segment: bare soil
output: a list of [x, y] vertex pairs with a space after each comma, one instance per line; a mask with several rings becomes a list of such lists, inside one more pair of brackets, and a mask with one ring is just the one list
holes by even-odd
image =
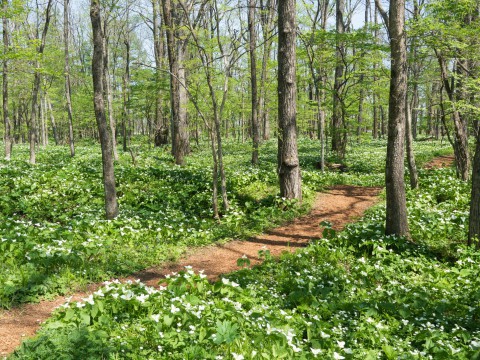
[[443, 156], [439, 156], [433, 159], [429, 162], [424, 165], [425, 170], [426, 169], [439, 168], [449, 167], [453, 165], [454, 161], [454, 155], [445, 155]]
[[[306, 246], [311, 240], [320, 238], [323, 230], [320, 226], [321, 222], [326, 220], [332, 223], [334, 229], [340, 230], [348, 223], [362, 216], [365, 210], [376, 203], [381, 188], [356, 187], [343, 185], [334, 187], [323, 193], [318, 194], [310, 213], [284, 226], [273, 229], [246, 241], [235, 240], [225, 244], [209, 246], [190, 250], [183, 259], [175, 263], [165, 264], [134, 274], [130, 278], [138, 279], [152, 286], [157, 286], [168, 273], [181, 271], [187, 265], [192, 266], [195, 271], [203, 270], [210, 280], [214, 281], [221, 275], [238, 269], [237, 260], [243, 256], [248, 257], [252, 266], [262, 261], [258, 256], [258, 251], [268, 249], [274, 257], [285, 251], [293, 252], [297, 249]], [[40, 326], [50, 315], [55, 308], [65, 303], [67, 297], [62, 296], [50, 301], [43, 301], [39, 303], [22, 305], [0, 313], [0, 356], [4, 357], [20, 345], [23, 339], [33, 336]], [[425, 168], [452, 166], [453, 156], [441, 156], [428, 163]], [[84, 291], [73, 294], [72, 299], [78, 300], [97, 289], [102, 284], [92, 284]]]

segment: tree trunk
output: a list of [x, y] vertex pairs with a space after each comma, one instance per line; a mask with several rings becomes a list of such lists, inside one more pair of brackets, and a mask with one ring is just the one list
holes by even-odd
[[4, 57], [3, 62], [3, 93], [2, 91], [3, 99], [3, 109], [4, 131], [5, 159], [10, 161], [13, 142], [11, 134], [11, 129], [9, 117], [9, 110], [8, 103], [9, 99], [8, 86], [8, 77], [9, 73], [8, 64], [9, 40], [8, 23], [7, 13], [8, 9], [8, 0], [2, 0], [3, 13], [4, 12], [2, 21], [3, 23], [3, 43], [4, 47], [3, 52]]
[[185, 69], [183, 63], [185, 59], [186, 50], [186, 45], [182, 28], [183, 26], [182, 15], [173, 8], [171, 0], [162, 0], [164, 22], [166, 30], [168, 58], [169, 59], [170, 79], [171, 104], [172, 124], [172, 153], [175, 158], [176, 165], [184, 165], [184, 158], [189, 152], [189, 137], [187, 125], [186, 112], [187, 96], [185, 88], [186, 84]]
[[275, 0], [267, 0], [265, 5], [263, 4], [263, 0], [260, 0], [261, 8], [260, 18], [262, 26], [263, 40], [263, 49], [262, 66], [260, 86], [259, 111], [259, 121], [261, 121], [263, 128], [263, 140], [270, 140], [270, 128], [269, 111], [266, 98], [268, 93], [267, 89], [268, 85], [268, 59], [269, 61], [273, 40], [269, 34], [274, 25], [276, 2]]
[[335, 76], [333, 96], [332, 132], [332, 151], [336, 153], [339, 158], [343, 159], [345, 155], [346, 145], [346, 135], [344, 119], [344, 113], [342, 101], [343, 82], [344, 70], [344, 65], [345, 47], [344, 40], [340, 38], [344, 34], [345, 30], [344, 20], [345, 2], [344, 0], [336, 0], [336, 31], [337, 35], [336, 42], [336, 59]]
[[[379, 115], [379, 107], [378, 103], [379, 97], [376, 91], [374, 89], [372, 96], [373, 102], [372, 107], [373, 105], [373, 116], [372, 135], [373, 139], [378, 139]], [[375, 3], [375, 9], [373, 17], [374, 19], [374, 26], [375, 28], [374, 33], [375, 43], [378, 44], [378, 31], [377, 27], [378, 23], [377, 8]], [[373, 80], [375, 84], [378, 80], [376, 73], [377, 73], [377, 65], [376, 61], [373, 64], [373, 74], [374, 72]]]
[[406, 35], [404, 30], [405, 22], [405, 0], [391, 0], [390, 5], [389, 28], [391, 51], [391, 73], [389, 103], [388, 134], [386, 172], [386, 226], [385, 231], [386, 235], [409, 236], [404, 176], [405, 123], [407, 91]]
[[112, 151], [112, 143], [109, 131], [105, 112], [104, 93], [104, 84], [103, 80], [104, 72], [104, 39], [101, 22], [100, 5], [100, 0], [91, 0], [90, 8], [90, 12], [93, 34], [93, 47], [92, 70], [94, 93], [94, 107], [100, 139], [102, 154], [103, 172], [106, 218], [111, 219], [115, 218], [118, 214], [118, 206], [116, 194], [114, 167], [114, 161]]
[[58, 130], [56, 124], [52, 106], [51, 102], [47, 94], [46, 93], [46, 97], [49, 113], [50, 111], [50, 117], [53, 134], [55, 145], [59, 146], [59, 141]]
[[258, 157], [259, 156], [258, 152], [260, 140], [260, 127], [258, 115], [258, 100], [256, 58], [256, 40], [255, 17], [255, 0], [249, 0], [248, 11], [248, 20], [249, 42], [250, 68], [251, 92], [251, 116], [252, 138], [253, 142], [252, 159], [251, 161], [253, 165], [258, 165], [259, 160]]
[[159, 0], [152, 0], [153, 12], [153, 26], [154, 48], [156, 72], [156, 78], [157, 82], [155, 108], [155, 126], [154, 145], [158, 147], [158, 146], [168, 145], [168, 124], [164, 122], [162, 90], [160, 90], [161, 70], [162, 70], [164, 54], [163, 37], [160, 30], [160, 11]]
[[473, 164], [472, 175], [472, 188], [471, 192], [470, 213], [469, 224], [468, 245], [471, 246], [475, 244], [477, 248], [480, 248], [480, 134], [477, 132], [476, 139], [476, 147]]
[[467, 181], [469, 177], [469, 172], [470, 162], [468, 148], [468, 136], [465, 124], [460, 113], [455, 104], [455, 92], [449, 81], [446, 62], [441, 53], [435, 49], [435, 51], [440, 67], [443, 86], [453, 107], [453, 111], [452, 115], [455, 133], [454, 140], [454, 146], [455, 162], [457, 169], [457, 173], [462, 180]]
[[[418, 176], [415, 159], [413, 147], [412, 117], [409, 105], [408, 98], [406, 104], [406, 142], [407, 160], [409, 172], [410, 184], [412, 190], [418, 188]], [[413, 98], [411, 102], [414, 102]]]
[[[65, 64], [64, 68], [65, 78], [65, 93], [67, 113], [68, 117], [69, 133], [69, 140], [71, 158], [75, 156], [74, 136], [73, 127], [73, 115], [71, 99], [71, 86], [70, 75], [69, 52], [69, 0], [64, 0], [64, 35], [65, 57]], [[55, 139], [57, 144], [58, 139]], [[53, 131], [56, 132], [56, 129]]]
[[[38, 95], [40, 88], [41, 73], [37, 70], [40, 65], [38, 59], [35, 62], [35, 71], [33, 88], [32, 92], [32, 96], [30, 124], [29, 138], [30, 146], [30, 163], [35, 165], [36, 161], [35, 147], [37, 141], [36, 137], [37, 133], [37, 117]], [[37, 49], [37, 54], [42, 55], [45, 47], [47, 34], [51, 17], [51, 13], [50, 13], [53, 1], [54, 0], [49, 0], [47, 4], [45, 16], [45, 22], [43, 30], [39, 47]]]
[[295, 0], [280, 0], [278, 6], [278, 31], [279, 35], [278, 44], [278, 150], [278, 170], [281, 196], [290, 199], [295, 199], [302, 200], [301, 180], [297, 146], [296, 119], [296, 97], [297, 93], [296, 84], [296, 7]]
[[108, 108], [109, 124], [111, 136], [112, 146], [112, 150], [114, 158], [117, 161], [119, 157], [117, 149], [116, 124], [114, 113], [113, 99], [113, 95], [110, 77], [109, 66], [110, 61], [109, 58], [108, 40], [107, 31], [107, 22], [104, 22], [104, 34], [103, 38], [104, 44], [103, 75], [104, 90], [107, 101]]
[[[129, 31], [130, 30], [126, 29], [126, 33], [124, 41], [126, 54], [125, 61], [125, 72], [123, 78], [123, 84], [122, 88], [123, 96], [123, 103], [122, 126], [122, 130], [123, 150], [124, 152], [128, 151], [129, 137], [129, 131], [133, 131], [129, 125], [130, 121], [130, 115], [128, 106], [129, 100], [130, 94], [129, 96], [130, 70], [130, 42]], [[128, 14], [126, 18], [128, 19]], [[128, 20], [127, 24], [128, 27]]]

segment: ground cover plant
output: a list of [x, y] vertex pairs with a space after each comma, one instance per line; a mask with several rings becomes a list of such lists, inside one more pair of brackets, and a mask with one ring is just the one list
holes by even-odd
[[[249, 145], [227, 142], [225, 149], [225, 159], [231, 208], [219, 224], [212, 219], [210, 203], [211, 196], [210, 167], [208, 152], [198, 149], [193, 153], [185, 167], [174, 166], [167, 150], [153, 149], [140, 140], [134, 146], [136, 157], [135, 167], [128, 153], [123, 153], [116, 167], [121, 216], [112, 221], [103, 220], [103, 190], [101, 180], [101, 162], [98, 145], [87, 143], [77, 147], [77, 157], [71, 158], [61, 147], [51, 147], [38, 154], [38, 165], [32, 166], [25, 161], [28, 156], [28, 148], [19, 146], [10, 162], [0, 161], [0, 307], [7, 308], [14, 304], [33, 301], [65, 293], [79, 284], [121, 276], [176, 257], [187, 247], [200, 245], [235, 237], [244, 237], [289, 218], [306, 209], [280, 206], [284, 200], [278, 198], [275, 147], [274, 141], [262, 146], [260, 167], [251, 167]], [[351, 170], [345, 173], [333, 172], [321, 173], [315, 166], [318, 150], [318, 142], [305, 139], [300, 142], [300, 155], [306, 193], [306, 206], [313, 192], [332, 184], [343, 183], [370, 185], [381, 185], [383, 180], [385, 141], [367, 142], [353, 146], [346, 161]], [[447, 151], [448, 146], [440, 146], [435, 142], [419, 142], [418, 153], [423, 160], [429, 158], [441, 151]]]
[[280, 260], [272, 259], [266, 251], [264, 265], [230, 274], [216, 284], [209, 284], [202, 274], [195, 274], [189, 269], [168, 279], [162, 288], [157, 290], [135, 282], [125, 284], [110, 282], [84, 301], [65, 304], [43, 328], [36, 339], [25, 342], [12, 359], [48, 359], [54, 354], [59, 358], [72, 359], [80, 355], [84, 358], [169, 359], [376, 359], [480, 359], [480, 279], [478, 275], [480, 253], [459, 243], [466, 238], [467, 185], [457, 180], [452, 169], [420, 171], [422, 187], [407, 194], [413, 242], [383, 235], [384, 209], [382, 204], [373, 209], [359, 222], [348, 226], [344, 232], [337, 234], [325, 223], [325, 238], [294, 254], [286, 254]]

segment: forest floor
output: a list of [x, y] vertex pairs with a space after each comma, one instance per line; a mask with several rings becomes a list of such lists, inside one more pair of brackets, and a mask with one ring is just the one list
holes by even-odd
[[[311, 240], [320, 238], [322, 233], [321, 221], [329, 221], [335, 230], [340, 230], [347, 224], [362, 216], [366, 209], [378, 202], [381, 188], [375, 187], [361, 187], [342, 185], [330, 188], [326, 192], [318, 194], [309, 214], [301, 217], [288, 224], [271, 230], [244, 241], [236, 240], [223, 244], [218, 244], [190, 250], [180, 261], [151, 268], [133, 275], [128, 279], [138, 279], [151, 286], [157, 286], [169, 273], [181, 271], [187, 266], [191, 266], [196, 271], [203, 270], [210, 280], [214, 281], [222, 274], [238, 270], [237, 260], [246, 256], [250, 261], [250, 265], [260, 264], [261, 260], [258, 254], [260, 250], [268, 250], [272, 256], [277, 256], [286, 251], [294, 252], [298, 248], [306, 246]], [[66, 302], [68, 298], [79, 300], [97, 289], [103, 284], [92, 284], [84, 291], [78, 292], [68, 297], [62, 296], [50, 301], [46, 300], [38, 303], [21, 305], [12, 309], [0, 312], [0, 356], [4, 357], [18, 347], [24, 338], [33, 336], [40, 326], [50, 315], [55, 308]], [[450, 166], [453, 161], [453, 156], [440, 156], [428, 163], [424, 168], [429, 168]]]

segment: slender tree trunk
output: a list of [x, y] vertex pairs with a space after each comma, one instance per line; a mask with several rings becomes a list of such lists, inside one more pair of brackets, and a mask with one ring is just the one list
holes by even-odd
[[265, 5], [262, 0], [260, 0], [261, 8], [262, 10], [260, 16], [262, 26], [263, 42], [263, 48], [262, 65], [260, 85], [259, 112], [259, 121], [261, 121], [263, 129], [263, 140], [267, 140], [270, 139], [270, 126], [269, 111], [266, 98], [268, 93], [267, 89], [268, 85], [268, 63], [270, 56], [273, 41], [269, 34], [273, 27], [274, 23], [276, 4], [276, 0], [267, 0]]
[[473, 164], [472, 175], [472, 188], [471, 192], [470, 213], [469, 224], [468, 245], [470, 246], [474, 245], [478, 248], [480, 248], [480, 133], [477, 133], [476, 138], [476, 146]]
[[252, 138], [253, 142], [252, 159], [251, 161], [253, 165], [258, 165], [259, 160], [258, 157], [259, 156], [258, 152], [260, 140], [260, 127], [258, 115], [258, 102], [256, 56], [256, 40], [255, 17], [255, 0], [249, 0], [248, 13], [249, 48], [250, 60], [250, 69], [251, 91], [251, 116]]
[[133, 131], [129, 125], [130, 119], [128, 106], [129, 98], [130, 69], [130, 47], [129, 30], [127, 29], [127, 33], [125, 36], [124, 43], [126, 47], [125, 68], [125, 72], [123, 78], [123, 103], [122, 126], [122, 130], [123, 150], [124, 152], [128, 151], [129, 135], [129, 131]]
[[[373, 103], [373, 116], [372, 135], [373, 139], [378, 139], [379, 121], [379, 106], [378, 104], [379, 100], [379, 96], [377, 92], [375, 88], [372, 95]], [[378, 24], [378, 20], [377, 7], [375, 2], [373, 14], [374, 29], [375, 28], [374, 32], [375, 44], [378, 44], [379, 38]], [[374, 72], [373, 78], [374, 84], [378, 82], [377, 71], [378, 64], [374, 61], [373, 66], [373, 74]]]
[[418, 176], [415, 159], [413, 147], [412, 119], [409, 103], [407, 98], [406, 105], [406, 142], [407, 160], [409, 172], [410, 184], [412, 190], [418, 188]]
[[[364, 76], [363, 71], [360, 76], [359, 83], [360, 86], [359, 103], [357, 121], [357, 141], [360, 141], [363, 129], [364, 115], [364, 103], [366, 95], [364, 80], [365, 76]], [[369, 18], [370, 0], [365, 0], [364, 26], [367, 31], [369, 23]], [[362, 58], [365, 54], [365, 51], [362, 50]]]
[[112, 149], [114, 160], [118, 161], [119, 157], [117, 147], [116, 125], [116, 121], [114, 116], [113, 95], [110, 76], [109, 65], [110, 64], [109, 55], [107, 29], [107, 22], [104, 22], [104, 37], [103, 42], [104, 50], [103, 79], [105, 96], [107, 101], [108, 109], [109, 124], [111, 136], [112, 145]]
[[[65, 64], [64, 68], [65, 78], [65, 94], [67, 113], [68, 117], [69, 135], [70, 154], [73, 158], [75, 155], [74, 137], [73, 126], [73, 115], [71, 97], [70, 65], [69, 58], [69, 0], [64, 0], [64, 28]], [[57, 142], [57, 138], [55, 141]]]
[[93, 34], [93, 42], [94, 48], [92, 62], [92, 71], [94, 91], [94, 106], [101, 146], [102, 153], [103, 175], [105, 201], [106, 219], [114, 219], [118, 214], [118, 204], [116, 194], [114, 167], [114, 162], [112, 150], [112, 143], [109, 131], [105, 112], [104, 91], [103, 87], [104, 85], [103, 79], [104, 73], [104, 37], [102, 29], [100, 9], [100, 0], [91, 0], [90, 7], [90, 12]]
[[46, 123], [46, 117], [47, 113], [46, 108], [47, 108], [46, 104], [46, 100], [44, 95], [43, 93], [40, 100], [39, 109], [40, 116], [41, 122], [41, 133], [42, 145], [44, 149], [48, 144], [48, 137]]
[[2, 0], [3, 13], [4, 12], [2, 21], [3, 23], [3, 43], [4, 47], [3, 52], [4, 57], [3, 62], [3, 72], [2, 76], [3, 80], [3, 109], [4, 131], [5, 157], [6, 160], [10, 160], [13, 143], [9, 115], [9, 108], [8, 104], [9, 98], [8, 76], [9, 74], [8, 63], [9, 41], [8, 20], [7, 16], [8, 6], [8, 0]]
[[345, 31], [344, 18], [345, 4], [345, 0], [336, 0], [336, 31], [337, 35], [336, 46], [336, 59], [335, 76], [333, 96], [332, 136], [332, 151], [334, 151], [340, 159], [343, 159], [345, 155], [346, 145], [346, 135], [344, 119], [344, 113], [342, 101], [344, 66], [345, 47], [344, 40], [340, 38], [342, 37]]
[[390, 85], [388, 131], [386, 174], [386, 226], [385, 231], [386, 235], [409, 236], [409, 231], [407, 215], [404, 175], [405, 122], [407, 93], [407, 71], [405, 22], [405, 0], [391, 0], [390, 4], [389, 27], [391, 54], [391, 78]]
[[56, 124], [55, 117], [53, 111], [52, 105], [50, 100], [48, 96], [48, 94], [46, 94], [46, 99], [48, 107], [48, 109], [50, 113], [50, 118], [53, 134], [55, 145], [59, 146], [59, 141], [58, 130]]
[[155, 146], [162, 146], [168, 144], [168, 125], [164, 120], [165, 118], [163, 112], [163, 101], [162, 92], [160, 88], [161, 74], [163, 65], [164, 53], [163, 37], [160, 30], [160, 16], [161, 18], [159, 0], [152, 0], [153, 12], [153, 25], [154, 47], [157, 87], [156, 91], [155, 114], [155, 131], [154, 142]]
[[[31, 111], [29, 136], [30, 144], [30, 163], [35, 165], [36, 161], [35, 147], [37, 140], [37, 117], [38, 95], [40, 88], [41, 75], [39, 71], [35, 70], [34, 81], [32, 93]], [[45, 15], [46, 16], [39, 47], [37, 49], [37, 54], [39, 55], [43, 54], [46, 42], [46, 38], [50, 22], [51, 16], [51, 9], [53, 0], [49, 0], [47, 4]], [[35, 69], [39, 69], [39, 62], [37, 59], [35, 62]]]
[[279, 0], [278, 7], [278, 31], [279, 35], [278, 44], [278, 170], [281, 196], [290, 199], [295, 199], [302, 200], [301, 179], [297, 145], [296, 116], [296, 97], [297, 93], [296, 84], [296, 7], [295, 0]]
[[455, 134], [454, 148], [455, 162], [458, 174], [462, 180], [467, 181], [469, 177], [470, 162], [468, 148], [468, 136], [465, 124], [460, 113], [455, 104], [455, 94], [453, 89], [449, 82], [447, 68], [445, 60], [439, 51], [435, 50], [440, 67], [444, 88], [453, 107], [453, 111], [452, 115], [453, 119]]

